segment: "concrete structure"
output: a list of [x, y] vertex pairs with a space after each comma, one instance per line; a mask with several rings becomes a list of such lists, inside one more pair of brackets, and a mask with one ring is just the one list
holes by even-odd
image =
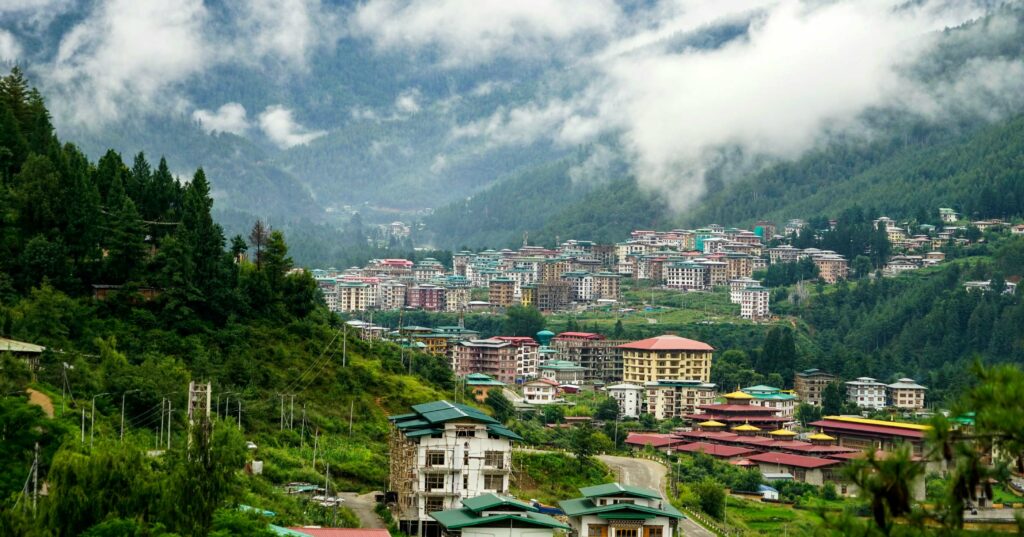
[[488, 493], [477, 497], [464, 499], [461, 508], [431, 512], [430, 516], [442, 527], [442, 536], [481, 537], [552, 537], [555, 530], [568, 531], [569, 526], [548, 515], [539, 513], [537, 508], [530, 504], [508, 496]]
[[920, 410], [924, 409], [925, 403], [925, 393], [928, 388], [916, 383], [912, 378], [900, 378], [897, 382], [886, 385], [887, 405], [904, 410]]
[[339, 282], [336, 287], [337, 297], [337, 311], [348, 312], [363, 311], [367, 309], [369, 301], [369, 285], [359, 282]]
[[462, 341], [454, 346], [452, 355], [453, 369], [457, 375], [465, 376], [474, 373], [483, 373], [500, 382], [511, 384], [523, 381], [536, 375], [536, 369], [539, 357], [539, 345], [530, 338], [496, 337], [496, 338]]
[[775, 415], [784, 418], [792, 419], [794, 415], [797, 399], [796, 395], [784, 392], [778, 388], [762, 385], [758, 385], [741, 389], [741, 391], [754, 397], [750, 401], [751, 405], [769, 408], [775, 411]]
[[538, 366], [539, 374], [541, 378], [553, 380], [560, 385], [566, 384], [579, 385], [585, 380], [585, 369], [574, 362], [556, 359], [543, 362]]
[[593, 300], [613, 300], [618, 301], [620, 298], [620, 284], [621, 276], [615, 273], [609, 272], [598, 272], [593, 275]]
[[659, 420], [685, 417], [689, 414], [695, 413], [700, 406], [713, 404], [716, 396], [715, 384], [703, 382], [698, 380], [660, 380], [653, 382], [649, 382], [644, 385], [646, 400], [646, 411]]
[[899, 422], [868, 419], [852, 416], [826, 416], [821, 420], [813, 422], [808, 425], [818, 428], [826, 434], [836, 438], [838, 445], [859, 450], [871, 449], [889, 451], [905, 443], [911, 445], [914, 455], [922, 455], [925, 436], [931, 426]]
[[622, 379], [623, 350], [618, 346], [626, 342], [621, 340], [610, 340], [600, 334], [584, 332], [563, 332], [554, 337], [551, 341], [550, 347], [558, 351], [561, 358], [572, 362], [586, 369], [584, 373], [584, 381], [616, 382]]
[[463, 500], [489, 493], [506, 494], [509, 486], [512, 442], [523, 440], [517, 434], [506, 428], [496, 420], [471, 407], [442, 400], [413, 406], [410, 413], [388, 417], [392, 425], [389, 441], [389, 475], [388, 490], [396, 495], [394, 514], [402, 531], [409, 535], [417, 535], [422, 528], [422, 535], [435, 536], [439, 534], [439, 528], [428, 513], [459, 508]]
[[745, 289], [755, 287], [760, 287], [760, 282], [752, 278], [738, 278], [729, 280], [730, 296], [730, 302], [736, 304], [741, 304], [742, 300], [742, 291]]
[[848, 265], [847, 261], [843, 256], [832, 253], [812, 256], [812, 260], [818, 268], [819, 272], [819, 279], [824, 282], [830, 284], [837, 283], [839, 280], [846, 279], [848, 275]]
[[659, 495], [658, 491], [616, 483], [580, 488], [583, 497], [559, 502], [560, 506], [567, 516], [574, 535], [580, 537], [675, 537], [678, 521], [683, 515]]
[[516, 304], [515, 281], [509, 278], [495, 278], [489, 281], [488, 291], [488, 299], [491, 305], [497, 307], [506, 308]]
[[873, 378], [867, 377], [860, 377], [853, 381], [849, 381], [845, 383], [847, 394], [847, 398], [850, 403], [862, 408], [873, 409], [883, 409], [886, 405], [886, 385]]
[[563, 281], [551, 281], [536, 284], [535, 292], [535, 305], [540, 311], [547, 312], [559, 311], [567, 309], [570, 303], [571, 293], [571, 284]]
[[745, 319], [754, 320], [761, 320], [770, 317], [769, 298], [769, 289], [761, 286], [748, 287], [740, 291], [740, 299], [741, 311], [740, 316]]
[[820, 406], [822, 401], [822, 393], [826, 386], [839, 380], [836, 376], [817, 369], [809, 369], [796, 373], [794, 377], [794, 390], [801, 401], [816, 406]]
[[706, 343], [673, 335], [663, 335], [647, 339], [624, 344], [618, 347], [623, 350], [623, 381], [629, 383], [643, 385], [649, 382], [656, 382], [660, 380], [696, 380], [709, 383], [713, 348]]
[[605, 388], [608, 395], [617, 401], [619, 408], [619, 416], [627, 418], [638, 418], [641, 412], [644, 388], [640, 386], [632, 384], [621, 383], [609, 386]]
[[523, 388], [523, 398], [526, 403], [538, 405], [548, 404], [562, 402], [559, 396], [558, 382], [552, 379], [546, 378], [539, 378], [524, 383]]
[[495, 389], [500, 390], [504, 389], [505, 383], [496, 380], [487, 375], [480, 373], [473, 373], [465, 376], [465, 384], [472, 392], [475, 400], [480, 403], [485, 402], [490, 391]]

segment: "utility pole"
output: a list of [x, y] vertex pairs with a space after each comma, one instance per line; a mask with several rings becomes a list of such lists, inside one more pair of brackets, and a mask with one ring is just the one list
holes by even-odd
[[354, 400], [350, 401], [350, 410], [349, 431], [349, 437], [351, 437], [353, 428], [353, 418], [354, 404]]
[[39, 443], [36, 441], [34, 448], [34, 460], [32, 469], [33, 491], [32, 506], [33, 514], [35, 514], [37, 506], [38, 490], [38, 477], [39, 455]]
[[92, 399], [91, 410], [90, 437], [90, 449], [92, 448], [94, 439], [95, 410], [95, 398], [109, 394], [106, 392], [95, 395]]
[[125, 406], [125, 398], [128, 393], [137, 392], [141, 390], [136, 389], [127, 391], [122, 394], [121, 415], [120, 438], [119, 442], [123, 444], [124, 430]]
[[318, 439], [319, 431], [317, 428], [315, 435], [313, 455], [312, 462], [312, 466], [315, 472], [315, 467], [318, 445]]
[[237, 426], [238, 430], [241, 430], [241, 423], [242, 407], [242, 403], [240, 397], [238, 400], [238, 417]]
[[347, 324], [343, 323], [343, 367], [347, 367]]
[[279, 430], [283, 431], [284, 419], [284, 394], [279, 393], [280, 405], [279, 426]]
[[170, 399], [168, 399], [167, 416], [167, 450], [169, 451], [171, 447], [171, 434], [172, 426], [171, 428], [172, 420], [172, 403]]
[[85, 434], [85, 416], [84, 407], [81, 411], [81, 443], [84, 444]]
[[300, 440], [300, 448], [304, 449], [304, 441], [306, 418], [306, 412], [305, 408], [306, 406], [304, 402], [302, 408], [302, 418]]
[[294, 418], [294, 402], [295, 394], [290, 395], [291, 399], [290, 405], [289, 428], [291, 430], [293, 430]]

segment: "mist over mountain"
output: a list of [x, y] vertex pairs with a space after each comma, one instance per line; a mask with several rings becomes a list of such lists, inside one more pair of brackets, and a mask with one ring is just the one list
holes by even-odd
[[[77, 139], [93, 159], [112, 148], [128, 156], [141, 149], [153, 158], [164, 155], [184, 172], [203, 165], [211, 181], [220, 219], [231, 232], [241, 232], [258, 216], [279, 227], [314, 226], [340, 230], [357, 211], [364, 222], [427, 219], [422, 241], [440, 246], [515, 240], [526, 231], [550, 241], [558, 232], [544, 231], [550, 219], [569, 227], [627, 194], [652, 222], [681, 222], [701, 206], [702, 200], [776, 165], [845, 144], [872, 144], [909, 125], [925, 130], [979, 128], [1014, 117], [1024, 102], [1020, 5], [1016, 2], [858, 1], [655, 2], [572, 0], [560, 2], [435, 1], [283, 2], [110, 0], [106, 1], [37, 0], [0, 4], [0, 58], [21, 64], [44, 93], [61, 137]], [[534, 209], [527, 224], [494, 217], [457, 232], [458, 221], [478, 215], [489, 199], [489, 214], [502, 214], [501, 202]]]

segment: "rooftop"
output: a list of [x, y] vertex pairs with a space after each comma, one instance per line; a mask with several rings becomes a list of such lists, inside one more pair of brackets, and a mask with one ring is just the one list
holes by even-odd
[[747, 459], [754, 462], [809, 469], [820, 468], [840, 464], [841, 461], [832, 459], [789, 454], [777, 452], [767, 452], [749, 456]]
[[673, 335], [668, 334], [628, 343], [619, 346], [618, 348], [634, 350], [659, 351], [671, 351], [675, 350], [690, 351], [712, 351], [715, 349], [706, 343]]

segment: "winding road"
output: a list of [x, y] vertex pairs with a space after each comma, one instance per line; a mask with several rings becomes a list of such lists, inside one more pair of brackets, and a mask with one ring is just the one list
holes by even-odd
[[[667, 467], [658, 462], [645, 459], [606, 455], [601, 455], [597, 457], [617, 474], [617, 479], [623, 483], [657, 490], [667, 497], [666, 486]], [[684, 536], [691, 537], [716, 537], [714, 534], [687, 517], [680, 521], [680, 527]]]

